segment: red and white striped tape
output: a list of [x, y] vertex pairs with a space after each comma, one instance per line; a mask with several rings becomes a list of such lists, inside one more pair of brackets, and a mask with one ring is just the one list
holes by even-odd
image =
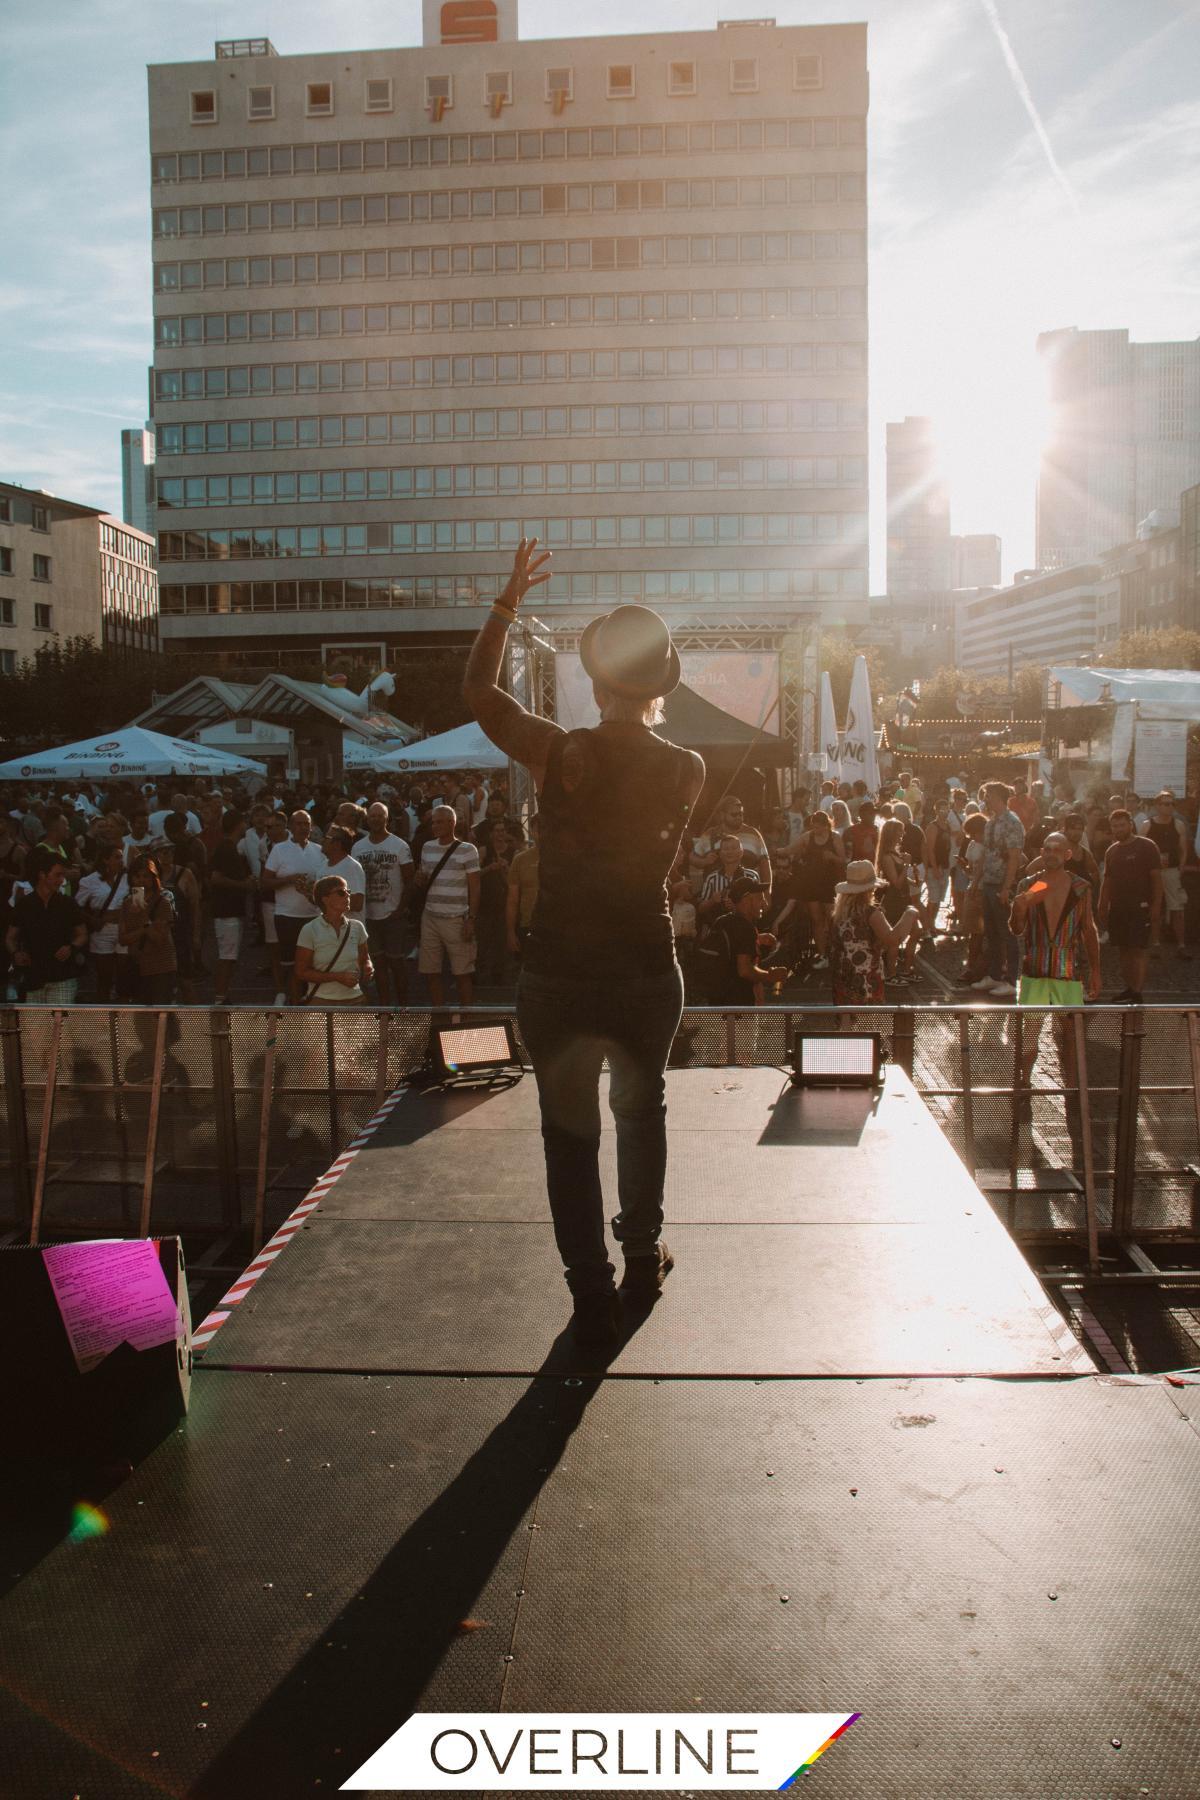
[[193, 1333], [192, 1344], [194, 1351], [199, 1351], [209, 1344], [236, 1305], [248, 1294], [313, 1212], [345, 1173], [376, 1131], [388, 1118], [406, 1092], [404, 1086], [395, 1090], [316, 1182], [302, 1200]]

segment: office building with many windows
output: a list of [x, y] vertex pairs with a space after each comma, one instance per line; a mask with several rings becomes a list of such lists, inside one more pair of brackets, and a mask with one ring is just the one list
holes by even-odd
[[839, 620], [867, 595], [866, 28], [776, 25], [762, 20], [697, 32], [539, 41], [438, 42], [435, 28], [421, 48], [280, 57], [264, 39], [218, 44], [215, 60], [149, 70], [155, 337], [153, 392], [164, 639], [224, 661], [294, 667], [348, 647], [466, 641], [507, 572], [518, 538], [536, 533], [554, 552], [554, 579], [537, 593], [537, 615], [568, 630], [621, 600], [646, 601], [677, 621]]
[[82, 636], [113, 652], [158, 651], [158, 587], [153, 538], [94, 508], [14, 484], [0, 482], [0, 673], [11, 674], [44, 647]]
[[1041, 458], [1037, 494], [1037, 561], [1040, 569], [1054, 569], [1093, 559], [1111, 547], [1133, 540], [1143, 521], [1155, 511], [1176, 509], [1181, 492], [1200, 480], [1200, 341], [1131, 343], [1127, 330], [1096, 331], [1071, 328], [1040, 334], [1037, 347], [1047, 369], [1051, 432]]

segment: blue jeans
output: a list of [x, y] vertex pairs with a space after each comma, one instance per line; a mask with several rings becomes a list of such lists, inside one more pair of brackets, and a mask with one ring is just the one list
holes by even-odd
[[619, 1211], [613, 1221], [614, 1235], [628, 1257], [653, 1253], [661, 1231], [666, 1161], [665, 1065], [682, 1015], [683, 983], [677, 964], [662, 973], [604, 978], [545, 975], [523, 969], [518, 983], [517, 1018], [538, 1082], [549, 1199], [556, 1240], [572, 1294], [611, 1290], [615, 1271], [607, 1253], [599, 1163], [600, 1129], [599, 1080], [605, 1055], [610, 1067], [609, 1103], [616, 1125]]
[[1010, 906], [1000, 900], [998, 888], [981, 885], [980, 892], [983, 905], [987, 972], [990, 979], [1015, 984], [1018, 976], [1020, 947], [1017, 937], [1010, 931], [1008, 922]]

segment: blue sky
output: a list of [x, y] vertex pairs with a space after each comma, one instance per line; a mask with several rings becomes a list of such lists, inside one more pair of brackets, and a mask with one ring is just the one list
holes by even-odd
[[[775, 0], [769, 9], [782, 23], [868, 21], [871, 77], [872, 587], [883, 589], [883, 421], [928, 412], [942, 427], [956, 531], [1001, 531], [1007, 572], [1031, 562], [1040, 382], [1033, 342], [1038, 331], [1064, 325], [1128, 328], [1136, 339], [1194, 338], [1200, 330], [1200, 6], [1192, 0], [816, 0]], [[151, 347], [149, 204], [145, 64], [209, 57], [215, 38], [265, 33], [282, 53], [419, 43], [420, 0], [237, 0], [51, 0], [42, 8], [5, 0], [0, 131], [0, 472], [11, 479], [119, 511], [119, 429], [143, 422]], [[592, 15], [603, 32], [709, 27], [721, 16], [768, 11], [727, 0], [608, 0]], [[521, 37], [558, 36], [563, 13], [547, 0], [521, 0]]]

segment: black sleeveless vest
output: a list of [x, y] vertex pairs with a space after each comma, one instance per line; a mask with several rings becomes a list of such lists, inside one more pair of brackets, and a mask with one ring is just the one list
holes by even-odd
[[[691, 809], [686, 797], [692, 763], [688, 753], [645, 730], [602, 727], [563, 734], [552, 741], [539, 802], [539, 887], [524, 964], [533, 972], [586, 978], [590, 975], [650, 974], [669, 971], [675, 954], [666, 883]], [[577, 747], [583, 767], [582, 781], [569, 793], [562, 784], [562, 762], [568, 742]]]

